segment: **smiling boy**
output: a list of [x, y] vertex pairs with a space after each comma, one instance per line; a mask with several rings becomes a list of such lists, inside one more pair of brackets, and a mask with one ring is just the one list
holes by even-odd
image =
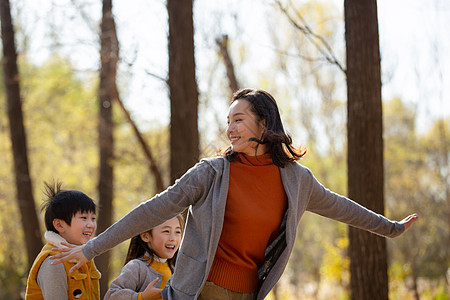
[[68, 262], [56, 266], [52, 265], [49, 257], [56, 254], [52, 249], [66, 246], [63, 244], [83, 245], [93, 237], [96, 229], [96, 206], [93, 200], [82, 192], [73, 190], [61, 190], [61, 182], [53, 186], [45, 183], [45, 191], [46, 199], [42, 208], [45, 212], [45, 222], [47, 230], [44, 236], [47, 242], [35, 260], [29, 274], [26, 293], [26, 299], [99, 299], [99, 279], [101, 275], [92, 261], [79, 270], [70, 275], [69, 270], [75, 263]]

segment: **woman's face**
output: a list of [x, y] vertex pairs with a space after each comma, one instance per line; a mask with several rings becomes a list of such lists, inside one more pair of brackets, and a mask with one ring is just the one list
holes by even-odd
[[[255, 138], [260, 139], [264, 130], [264, 121], [258, 119], [258, 117], [251, 111], [251, 103], [244, 99], [239, 99], [230, 104], [227, 120], [228, 125], [226, 132], [227, 136], [230, 140], [233, 151], [243, 153], [250, 156], [255, 156], [255, 149], [258, 144], [254, 141], [249, 141], [250, 138]], [[259, 145], [256, 155], [260, 155], [266, 153], [266, 147], [263, 145]]]

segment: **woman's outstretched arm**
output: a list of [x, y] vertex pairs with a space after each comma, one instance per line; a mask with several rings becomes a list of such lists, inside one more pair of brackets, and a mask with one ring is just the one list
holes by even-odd
[[205, 194], [215, 177], [215, 172], [211, 165], [205, 161], [201, 161], [189, 170], [173, 185], [161, 193], [142, 203], [131, 211], [100, 234], [82, 246], [69, 245], [68, 248], [56, 248], [55, 251], [62, 252], [57, 255], [53, 256], [54, 264], [72, 260], [77, 262], [69, 272], [73, 272], [79, 268], [88, 261], [101, 254], [111, 249], [122, 242], [140, 233], [148, 230], [162, 223], [166, 220], [174, 217], [191, 205], [195, 205], [196, 201]]

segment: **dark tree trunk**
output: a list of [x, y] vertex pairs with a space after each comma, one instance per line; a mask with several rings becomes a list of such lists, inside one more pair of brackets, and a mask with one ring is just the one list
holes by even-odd
[[172, 183], [183, 174], [199, 160], [198, 108], [198, 93], [195, 73], [193, 13], [193, 0], [188, 0], [184, 1], [168, 0], [167, 5], [169, 20], [169, 40], [168, 44], [169, 56], [169, 84], [171, 107], [170, 134], [170, 174]]
[[[382, 115], [379, 41], [376, 0], [345, 0], [345, 32], [347, 52], [348, 120], [348, 191], [349, 197], [378, 213], [384, 213]], [[349, 228], [349, 235], [350, 243], [349, 247], [351, 280], [351, 299], [388, 299], [387, 256], [385, 239], [365, 231]]]
[[[119, 52], [118, 43], [114, 19], [112, 13], [112, 0], [103, 0], [101, 31], [100, 41], [101, 45], [100, 54], [101, 62], [99, 96], [99, 117], [98, 132], [100, 157], [98, 190], [99, 194], [99, 206], [98, 233], [100, 233], [110, 226], [112, 222], [113, 210], [113, 149], [113, 131], [114, 125], [112, 119], [112, 108], [116, 95], [116, 75]], [[110, 252], [107, 252], [97, 257], [96, 262], [102, 274], [100, 282], [101, 297], [102, 299], [108, 289], [110, 273], [109, 270]]]
[[9, 0], [0, 0], [1, 31], [3, 44], [3, 59], [4, 81], [6, 93], [7, 108], [14, 161], [14, 166], [17, 197], [26, 247], [28, 262], [28, 267], [30, 267], [43, 246], [35, 204], [33, 196], [32, 184], [29, 171], [26, 136], [23, 119], [17, 62], [17, 57], [14, 38], [14, 32], [11, 15]]

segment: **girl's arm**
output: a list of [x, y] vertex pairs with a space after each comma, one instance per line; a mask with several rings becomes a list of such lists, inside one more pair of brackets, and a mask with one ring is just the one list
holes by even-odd
[[[149, 267], [146, 262], [135, 259], [127, 263], [122, 269], [120, 275], [116, 279], [112, 281], [108, 290], [105, 296], [104, 300], [134, 299], [138, 299], [138, 294], [144, 291], [144, 287], [152, 280], [155, 279], [153, 286], [158, 282], [157, 274], [149, 273], [148, 270]], [[160, 291], [158, 288], [159, 295], [161, 295]], [[148, 299], [143, 297], [143, 300]], [[159, 285], [161, 282], [159, 280]], [[148, 276], [153, 275], [150, 277]]]

